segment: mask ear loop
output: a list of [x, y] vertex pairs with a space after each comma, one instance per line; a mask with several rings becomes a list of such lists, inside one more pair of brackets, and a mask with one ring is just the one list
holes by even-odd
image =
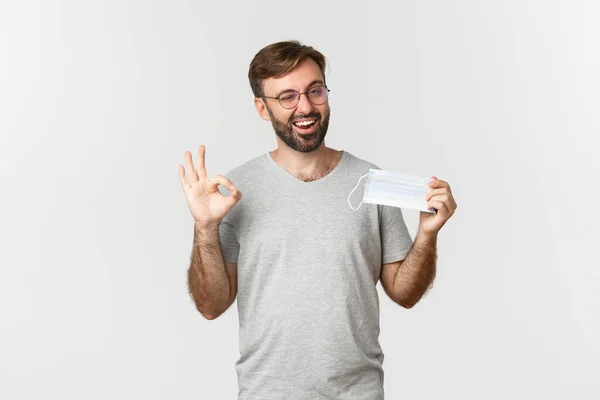
[[363, 203], [362, 201], [356, 209], [353, 208], [350, 202], [350, 198], [352, 194], [358, 187], [363, 178], [369, 175], [370, 174], [366, 174], [360, 178], [357, 184], [353, 190], [350, 193], [348, 197], [348, 203], [351, 209], [355, 211], [357, 211]]

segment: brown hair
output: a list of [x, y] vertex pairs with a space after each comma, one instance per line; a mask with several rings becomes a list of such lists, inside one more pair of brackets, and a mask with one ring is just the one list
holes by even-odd
[[293, 40], [274, 43], [263, 48], [257, 53], [250, 64], [248, 76], [251, 88], [255, 97], [260, 97], [264, 96], [262, 85], [263, 80], [273, 77], [279, 77], [291, 71], [301, 62], [308, 58], [313, 59], [318, 65], [322, 73], [325, 81], [326, 59], [323, 54], [310, 46], [302, 45], [299, 41]]

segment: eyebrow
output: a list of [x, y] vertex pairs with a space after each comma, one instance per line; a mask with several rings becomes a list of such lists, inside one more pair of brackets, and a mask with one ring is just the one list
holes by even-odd
[[[324, 85], [324, 84], [323, 80], [317, 79], [315, 80], [314, 80], [306, 87], [309, 88], [317, 84], [319, 84]], [[277, 97], [281, 96], [281, 94], [291, 91], [294, 91], [294, 89], [288, 89], [281, 91], [277, 96]]]

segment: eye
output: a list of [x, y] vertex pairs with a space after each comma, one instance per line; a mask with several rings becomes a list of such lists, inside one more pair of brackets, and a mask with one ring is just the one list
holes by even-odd
[[282, 93], [279, 97], [279, 99], [283, 101], [290, 100], [295, 99], [293, 98], [297, 97], [296, 93], [292, 92], [287, 92], [289, 93]]
[[310, 90], [309, 94], [315, 96], [320, 95], [322, 92], [323, 87], [317, 87]]

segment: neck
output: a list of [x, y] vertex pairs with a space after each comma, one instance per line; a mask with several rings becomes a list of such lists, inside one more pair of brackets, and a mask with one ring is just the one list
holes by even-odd
[[284, 144], [280, 143], [277, 149], [271, 152], [271, 155], [278, 164], [291, 174], [304, 181], [311, 181], [319, 179], [328, 174], [337, 164], [343, 152], [326, 147], [324, 141], [321, 146], [315, 151], [304, 153], [294, 150]]

